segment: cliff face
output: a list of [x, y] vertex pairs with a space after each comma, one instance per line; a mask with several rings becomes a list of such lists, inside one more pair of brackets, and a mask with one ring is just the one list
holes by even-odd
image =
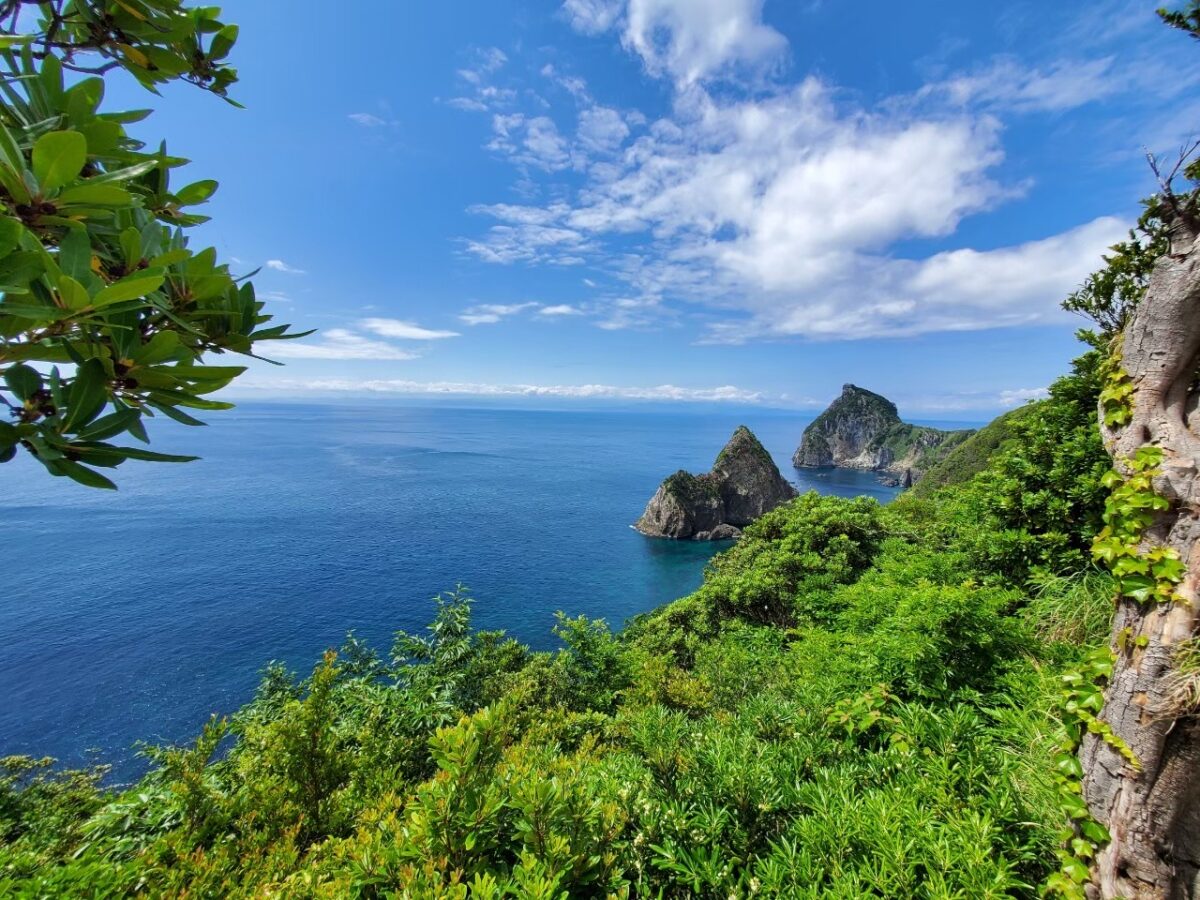
[[768, 511], [796, 496], [796, 491], [782, 477], [770, 456], [751, 432], [742, 425], [717, 457], [711, 472], [696, 476], [681, 470], [663, 481], [634, 526], [645, 535], [682, 539], [713, 540], [739, 536], [741, 528]]
[[900, 419], [896, 406], [882, 396], [848, 383], [838, 398], [806, 428], [799, 447], [793, 457], [793, 464], [798, 467], [818, 467], [833, 466], [881, 471], [894, 475], [907, 485], [919, 479], [926, 470], [972, 434], [971, 430], [947, 431], [905, 423]]

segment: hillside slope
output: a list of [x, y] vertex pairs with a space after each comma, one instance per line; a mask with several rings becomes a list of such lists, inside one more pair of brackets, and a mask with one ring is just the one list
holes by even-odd
[[930, 467], [912, 489], [914, 496], [927, 497], [939, 488], [964, 483], [986, 468], [994, 455], [1005, 443], [1016, 436], [1016, 425], [1036, 412], [1037, 404], [1031, 403], [1004, 413], [954, 447]]

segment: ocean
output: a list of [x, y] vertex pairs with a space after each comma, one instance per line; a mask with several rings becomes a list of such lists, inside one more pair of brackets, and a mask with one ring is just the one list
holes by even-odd
[[0, 510], [5, 526], [5, 592], [0, 601], [0, 754], [53, 755], [67, 765], [111, 764], [116, 781], [134, 779], [146, 766], [135, 744], [189, 741], [212, 712], [229, 713], [250, 698], [264, 664], [277, 659], [306, 674], [326, 647], [338, 647], [349, 629], [385, 652], [396, 629], [421, 630], [433, 615], [432, 597], [461, 583], [471, 590], [477, 627], [503, 628], [535, 648], [553, 648], [554, 611], [605, 619], [613, 626], [695, 589], [710, 554], [727, 546], [648, 539], [630, 528], [663, 477], [681, 468], [704, 472], [738, 424], [748, 424], [800, 489], [890, 499], [896, 494], [867, 472], [794, 470], [788, 461], [810, 417], [759, 410], [558, 411], [412, 407], [380, 402], [362, 406], [247, 403], [230, 412], [210, 414], [207, 429], [152, 423], [155, 450], [200, 453], [202, 461], [181, 465], [127, 463], [117, 474], [119, 493], [92, 490], [46, 475], [35, 462], [20, 460], [0, 466]]

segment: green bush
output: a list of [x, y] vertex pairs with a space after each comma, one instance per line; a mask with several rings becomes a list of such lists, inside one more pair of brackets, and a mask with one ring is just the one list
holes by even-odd
[[269, 664], [254, 699], [226, 722], [212, 722], [192, 745], [150, 749], [153, 771], [128, 790], [106, 790], [98, 773], [57, 772], [47, 761], [8, 760], [0, 778], [0, 896], [553, 897], [1032, 897], [1055, 865], [1056, 836], [1064, 824], [1052, 777], [1056, 677], [1104, 637], [1112, 580], [1079, 562], [1096, 510], [1090, 491], [1097, 450], [1082, 413], [1093, 397], [1087, 356], [1074, 373], [1017, 421], [1021, 441], [999, 443], [986, 468], [969, 481], [881, 507], [874, 502], [805, 495], [763, 517], [707, 568], [701, 589], [612, 633], [604, 622], [558, 615], [559, 651], [536, 654], [501, 633], [473, 630], [470, 598], [462, 588], [436, 598], [433, 622], [423, 634], [398, 633], [390, 653], [381, 654], [351, 634], [303, 680]]

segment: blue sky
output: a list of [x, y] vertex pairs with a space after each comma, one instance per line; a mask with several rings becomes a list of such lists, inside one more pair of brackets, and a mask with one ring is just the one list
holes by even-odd
[[977, 419], [1035, 394], [1068, 365], [1080, 321], [1056, 307], [1138, 215], [1136, 200], [1152, 188], [1142, 146], [1168, 153], [1200, 125], [1200, 71], [1188, 40], [1157, 23], [1151, 2], [1007, 3], [845, 3], [737, 0], [594, 0], [405, 4], [292, 2], [227, 4], [225, 17], [240, 24], [238, 110], [198, 91], [172, 87], [160, 101], [125, 83], [109, 89], [109, 106], [156, 106], [138, 133], [194, 160], [182, 182], [215, 176], [222, 184], [194, 241], [214, 244], [237, 271], [264, 266], [255, 283], [280, 319], [320, 333], [272, 352], [286, 368], [255, 365], [235, 391], [245, 397], [455, 396], [498, 399], [723, 401], [807, 409], [822, 406], [849, 380], [886, 394], [913, 416]]

